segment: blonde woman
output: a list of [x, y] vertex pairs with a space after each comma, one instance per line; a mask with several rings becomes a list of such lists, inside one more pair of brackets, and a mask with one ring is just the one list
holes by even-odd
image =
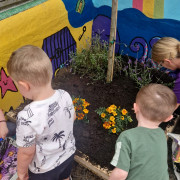
[[178, 70], [176, 79], [173, 91], [176, 95], [178, 104], [180, 105], [180, 41], [174, 38], [170, 37], [163, 37], [154, 44], [152, 48], [152, 59], [159, 64], [166, 68], [173, 70]]
[[[177, 70], [177, 74], [176, 79], [173, 90], [177, 98], [178, 107], [175, 112], [175, 113], [180, 114], [180, 41], [174, 38], [170, 37], [163, 37], [154, 44], [152, 50], [152, 59], [164, 67], [173, 70]], [[178, 118], [178, 122], [176, 122], [173, 132], [177, 134], [180, 134], [180, 121]], [[179, 145], [178, 152], [175, 153], [175, 150], [173, 150], [173, 154], [177, 154], [176, 159], [177, 161], [177, 158], [180, 153], [180, 147]], [[177, 169], [180, 169], [179, 163], [175, 163], [176, 165], [175, 172], [179, 170]], [[175, 162], [177, 162], [176, 160]]]

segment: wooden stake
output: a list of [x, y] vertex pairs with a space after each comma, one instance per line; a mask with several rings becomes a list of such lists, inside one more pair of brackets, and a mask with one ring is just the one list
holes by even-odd
[[114, 63], [115, 47], [116, 34], [117, 18], [117, 14], [118, 4], [118, 0], [112, 0], [112, 6], [111, 21], [111, 25], [110, 34], [109, 45], [108, 58], [108, 62], [107, 79], [107, 83], [110, 83], [112, 81], [113, 77], [113, 71]]

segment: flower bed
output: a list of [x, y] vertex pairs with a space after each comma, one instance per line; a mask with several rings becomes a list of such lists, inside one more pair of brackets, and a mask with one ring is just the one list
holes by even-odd
[[91, 162], [98, 164], [103, 167], [110, 169], [114, 168], [109, 164], [114, 154], [115, 144], [117, 137], [120, 132], [116, 133], [108, 134], [108, 130], [103, 128], [103, 122], [95, 111], [100, 107], [108, 107], [114, 104], [118, 107], [123, 107], [121, 108], [126, 110], [133, 120], [132, 122], [127, 124], [127, 128], [125, 125], [123, 129], [135, 127], [137, 124], [134, 113], [132, 109], [136, 94], [139, 91], [136, 87], [134, 82], [130, 80], [126, 77], [121, 77], [114, 79], [112, 83], [106, 85], [103, 81], [98, 81], [94, 83], [86, 78], [80, 78], [80, 76], [69, 73], [62, 70], [59, 72], [54, 80], [53, 85], [56, 88], [61, 88], [69, 92], [72, 97], [80, 97], [84, 99], [90, 104], [87, 108], [89, 111], [86, 117], [89, 119], [89, 123], [84, 123], [79, 120], [76, 121], [74, 127], [74, 134], [75, 136], [77, 149], [83, 153], [89, 156]]
[[[106, 108], [114, 104], [118, 107], [120, 106], [121, 108], [126, 110], [131, 117], [133, 121], [127, 124], [126, 129], [136, 127], [137, 123], [134, 113], [132, 109], [138, 89], [135, 82], [124, 76], [120, 76], [114, 79], [112, 83], [106, 85], [103, 81], [98, 81], [94, 83], [88, 79], [84, 77], [83, 80], [80, 76], [72, 74], [67, 71], [62, 69], [57, 75], [53, 82], [53, 87], [57, 88], [61, 88], [69, 92], [71, 96], [78, 97], [82, 97], [91, 105], [86, 108], [89, 110], [87, 117], [89, 119], [89, 123], [84, 123], [79, 120], [78, 123], [76, 120], [74, 127], [74, 133], [76, 141], [76, 145], [78, 150], [87, 155], [92, 163], [100, 165], [102, 167], [107, 167], [110, 171], [114, 168], [109, 164], [114, 154], [115, 146], [116, 141], [119, 133], [113, 133], [109, 134], [107, 129], [103, 128], [103, 122], [100, 117], [95, 111], [100, 107], [104, 107]], [[171, 155], [169, 152], [169, 159], [171, 159]], [[173, 171], [170, 169], [171, 173]]]

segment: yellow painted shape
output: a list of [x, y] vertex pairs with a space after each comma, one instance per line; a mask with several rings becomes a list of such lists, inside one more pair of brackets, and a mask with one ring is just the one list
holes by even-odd
[[[82, 48], [87, 46], [86, 38], [91, 37], [92, 31], [92, 25], [93, 21], [86, 23], [86, 30], [80, 42], [79, 37], [82, 32], [82, 27], [77, 28], [73, 28], [70, 24], [68, 18], [68, 13], [63, 2], [60, 0], [48, 0], [48, 1], [22, 12], [1, 21], [0, 22], [0, 66], [5, 68], [8, 60], [12, 52], [24, 45], [30, 44], [35, 46], [42, 47], [43, 41], [45, 38], [54, 34], [62, 29], [67, 26], [69, 29], [73, 37], [77, 44], [77, 48], [78, 50]], [[3, 99], [0, 99], [0, 108], [2, 108], [7, 112], [12, 105], [14, 109], [15, 108], [20, 105], [23, 100], [22, 96], [17, 92], [13, 92], [7, 91]]]
[[143, 13], [148, 17], [153, 18], [154, 16], [154, 0], [143, 0]]

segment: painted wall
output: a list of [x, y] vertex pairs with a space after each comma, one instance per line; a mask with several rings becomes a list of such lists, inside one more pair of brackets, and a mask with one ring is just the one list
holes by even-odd
[[[29, 44], [35, 45], [43, 48], [50, 58], [53, 66], [54, 76], [62, 66], [68, 64], [70, 59], [69, 53], [78, 50], [78, 51], [87, 46], [87, 40], [96, 34], [100, 34], [103, 39], [108, 41], [110, 32], [111, 4], [111, 0], [47, 0], [47, 1], [23, 11], [3, 19], [0, 22], [0, 55], [1, 75], [0, 86], [1, 90], [0, 107], [5, 111], [9, 111], [10, 108], [16, 108], [20, 103], [24, 101], [23, 97], [19, 93], [13, 81], [8, 76], [6, 68], [6, 64], [11, 53], [18, 48], [24, 45]], [[118, 19], [117, 26], [116, 49], [116, 53], [123, 53], [138, 58], [142, 63], [146, 63], [150, 54], [151, 47], [160, 37], [167, 36], [175, 37], [180, 40], [180, 13], [179, 8], [180, 0], [118, 0]]]

